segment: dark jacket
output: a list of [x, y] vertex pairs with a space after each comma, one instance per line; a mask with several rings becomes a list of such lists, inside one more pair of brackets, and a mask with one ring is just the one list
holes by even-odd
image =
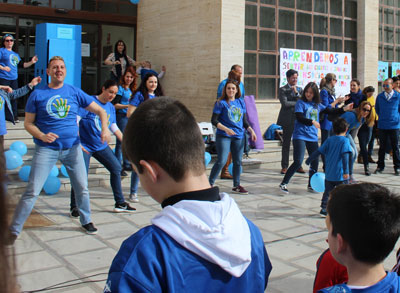
[[24, 96], [30, 92], [31, 88], [27, 85], [26, 85], [22, 87], [14, 90], [13, 91], [12, 93], [9, 93], [1, 89], [0, 90], [0, 94], [4, 99], [6, 104], [4, 109], [5, 113], [5, 118], [6, 120], [15, 124], [13, 112], [11, 106], [11, 100], [17, 99]]
[[301, 97], [303, 90], [301, 87], [296, 87], [298, 93], [296, 95], [289, 84], [287, 84], [279, 89], [278, 96], [281, 104], [281, 108], [278, 117], [277, 124], [283, 127], [294, 125], [295, 120], [295, 116], [294, 111], [297, 100]]

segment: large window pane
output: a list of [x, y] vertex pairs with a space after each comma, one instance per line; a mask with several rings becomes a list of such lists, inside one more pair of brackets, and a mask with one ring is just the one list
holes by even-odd
[[396, 13], [396, 22], [395, 22], [397, 26], [400, 26], [400, 11], [399, 9]]
[[400, 44], [400, 29], [396, 29], [396, 44]]
[[345, 37], [353, 38], [357, 38], [357, 22], [355, 21], [345, 20]]
[[299, 49], [303, 49], [307, 50], [311, 49], [311, 40], [312, 40], [311, 36], [296, 35], [296, 48]]
[[261, 5], [262, 4], [266, 4], [275, 5], [275, 0], [260, 0]]
[[303, 32], [307, 32], [311, 33], [312, 25], [311, 26], [311, 21], [312, 15], [310, 14], [301, 13], [297, 13], [297, 21], [296, 19], [297, 25], [297, 31]]
[[[330, 13], [334, 15], [342, 16], [342, 4], [343, 0], [330, 0]], [[319, 0], [315, 1], [318, 2], [318, 1]]]
[[345, 41], [345, 52], [348, 53], [352, 53], [352, 58], [357, 58], [357, 42], [355, 41]]
[[317, 12], [324, 13], [328, 13], [328, 0], [315, 0], [314, 3], [314, 11]]
[[258, 95], [259, 99], [274, 99], [275, 97], [275, 87], [276, 79], [270, 78], [259, 78], [258, 83]]
[[379, 42], [382, 42], [383, 39], [382, 34], [382, 27], [380, 24], [379, 29]]
[[255, 5], [246, 5], [245, 10], [245, 25], [252, 26], [257, 26], [257, 6]]
[[393, 43], [394, 41], [394, 34], [393, 27], [391, 27], [385, 26], [384, 29], [384, 42], [389, 43]]
[[257, 30], [253, 29], [245, 29], [245, 50], [257, 50]]
[[126, 3], [128, 4], [119, 4], [119, 14], [132, 16], [136, 16], [137, 14], [137, 5], [134, 5], [130, 3]]
[[294, 12], [292, 11], [283, 10], [279, 10], [279, 29], [288, 30], [294, 30]]
[[56, 0], [52, 0], [51, 3], [51, 7], [56, 8], [73, 9], [73, 1]]
[[324, 16], [322, 16], [314, 15], [314, 34], [320, 34], [327, 35], [328, 33], [328, 18]]
[[274, 51], [275, 49], [275, 32], [271, 31], [259, 31], [260, 37], [260, 50], [270, 50]]
[[300, 0], [302, 1], [297, 0], [297, 9], [305, 10], [307, 11], [311, 11], [312, 9], [312, 1], [310, 0]]
[[338, 39], [330, 39], [330, 51], [337, 52], [342, 52], [342, 40]]
[[[246, 95], [251, 95], [256, 96], [256, 78], [250, 77], [245, 77], [244, 80], [245, 91]], [[246, 65], [245, 63], [245, 67], [246, 69]]]
[[314, 50], [318, 50], [327, 51], [328, 49], [328, 45], [327, 47], [328, 41], [327, 43], [327, 38], [315, 37], [314, 38]]
[[279, 6], [287, 7], [292, 8], [294, 8], [294, 2], [296, 1], [292, 0], [279, 0]]
[[276, 56], [274, 55], [259, 54], [259, 74], [262, 75], [275, 75], [276, 73]]
[[384, 57], [383, 57], [385, 61], [393, 61], [394, 59], [394, 51], [393, 46], [384, 46]]
[[260, 7], [260, 26], [266, 28], [275, 28], [275, 8], [264, 7]]
[[384, 23], [387, 24], [393, 25], [394, 23], [394, 11], [391, 9], [384, 9]]
[[245, 53], [245, 59], [244, 74], [256, 74], [256, 54], [249, 53]]
[[355, 0], [346, 0], [345, 3], [345, 15], [346, 17], [357, 18], [357, 1]]
[[279, 48], [294, 48], [294, 34], [286, 33], [279, 33], [278, 38], [279, 36], [279, 40], [278, 44]]
[[117, 5], [114, 4], [116, 3], [106, 2], [98, 2], [98, 11], [104, 13], [118, 13], [117, 9]]
[[330, 20], [330, 34], [334, 36], [342, 36], [342, 19], [332, 18]]

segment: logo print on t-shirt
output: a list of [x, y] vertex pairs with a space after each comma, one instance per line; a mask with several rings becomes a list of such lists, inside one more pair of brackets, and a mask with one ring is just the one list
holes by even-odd
[[241, 121], [242, 115], [241, 108], [239, 108], [235, 106], [231, 106], [228, 111], [228, 116], [231, 121], [235, 123], [237, 123]]
[[[100, 119], [98, 115], [96, 115], [94, 119], [95, 124], [96, 128], [100, 131], [102, 130], [101, 127], [101, 123]], [[110, 124], [110, 114], [108, 114], [107, 117], [108, 125], [107, 125], [109, 128]]]
[[318, 121], [318, 109], [311, 107], [307, 109], [306, 114], [306, 118], [309, 119], [316, 121]]
[[46, 107], [46, 109], [49, 115], [55, 118], [60, 119], [67, 117], [71, 106], [67, 105], [68, 101], [69, 100], [61, 98], [59, 95], [58, 95], [51, 97], [48, 101]]
[[0, 98], [0, 111], [3, 109], [4, 105], [4, 100], [1, 96]]
[[15, 67], [18, 65], [19, 61], [17, 56], [13, 54], [10, 54], [10, 64]]

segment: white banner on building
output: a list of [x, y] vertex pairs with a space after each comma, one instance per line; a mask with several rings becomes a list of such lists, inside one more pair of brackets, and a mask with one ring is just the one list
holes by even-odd
[[298, 86], [303, 88], [310, 82], [315, 82], [318, 86], [322, 78], [328, 73], [334, 73], [338, 79], [335, 88], [337, 97], [339, 96], [348, 94], [350, 90], [351, 72], [351, 53], [328, 52], [324, 51], [303, 50], [280, 48], [280, 86], [284, 86], [287, 82], [286, 77], [286, 72], [290, 69], [298, 70]]

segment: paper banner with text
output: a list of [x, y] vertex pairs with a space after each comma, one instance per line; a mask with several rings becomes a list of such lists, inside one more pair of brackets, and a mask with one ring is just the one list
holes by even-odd
[[281, 48], [280, 51], [280, 86], [284, 86], [287, 82], [286, 77], [286, 72], [290, 69], [298, 70], [298, 86], [303, 88], [310, 82], [315, 82], [318, 86], [322, 78], [328, 73], [334, 73], [338, 79], [335, 88], [336, 92], [336, 96], [345, 95], [349, 93], [350, 89], [350, 82], [352, 78], [351, 63], [351, 53], [344, 53], [320, 51], [291, 49]]
[[391, 77], [397, 76], [400, 75], [400, 63], [396, 62], [392, 62], [392, 72]]
[[378, 81], [383, 81], [388, 78], [389, 66], [388, 62], [384, 62], [380, 61], [378, 63]]

